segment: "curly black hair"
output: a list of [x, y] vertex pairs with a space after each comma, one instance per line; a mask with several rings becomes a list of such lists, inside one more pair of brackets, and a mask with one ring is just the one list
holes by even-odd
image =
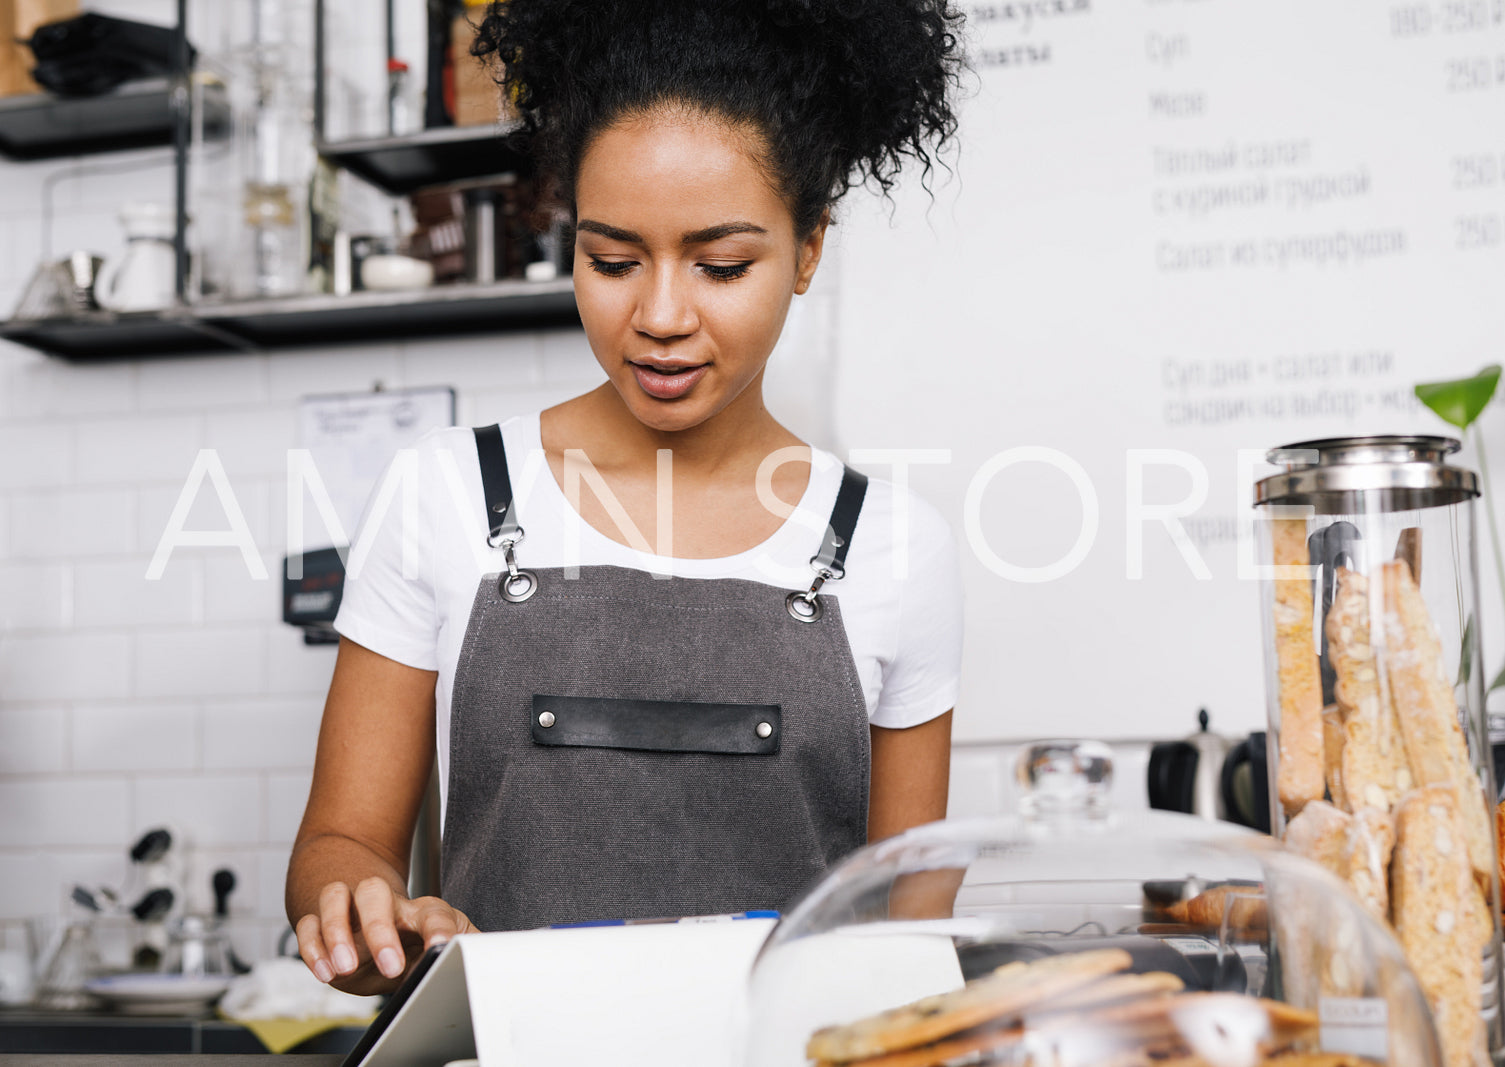
[[594, 137], [620, 119], [666, 105], [687, 107], [755, 128], [766, 146], [765, 166], [790, 205], [798, 236], [808, 234], [847, 190], [870, 181], [888, 195], [907, 157], [920, 163], [925, 181], [957, 133], [953, 98], [963, 66], [958, 30], [962, 17], [948, 0], [495, 0], [487, 9], [471, 51], [477, 57], [500, 60], [499, 80], [522, 114], [521, 138], [563, 202], [573, 205], [573, 185], [581, 158]]

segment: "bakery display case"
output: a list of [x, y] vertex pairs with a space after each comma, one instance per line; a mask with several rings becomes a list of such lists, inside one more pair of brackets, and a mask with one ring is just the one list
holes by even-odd
[[1272, 824], [1291, 849], [1324, 865], [1353, 889], [1374, 918], [1391, 924], [1432, 1008], [1448, 1067], [1478, 1064], [1501, 1056], [1499, 891], [1493, 784], [1480, 647], [1474, 503], [1479, 494], [1476, 475], [1449, 462], [1459, 442], [1441, 437], [1364, 437], [1311, 441], [1274, 450], [1268, 459], [1282, 470], [1256, 484], [1266, 653]]
[[1255, 832], [1166, 812], [1114, 813], [1105, 802], [1111, 767], [1103, 745], [1052, 741], [1027, 748], [1018, 768], [1029, 793], [1018, 817], [934, 823], [857, 851], [793, 907], [770, 933], [751, 974], [747, 1067], [804, 1065], [870, 1067], [994, 1064], [1036, 1067], [1179, 1064], [1227, 1067], [1323, 1065], [1440, 1067], [1444, 1062], [1422, 990], [1393, 935], [1335, 875]]

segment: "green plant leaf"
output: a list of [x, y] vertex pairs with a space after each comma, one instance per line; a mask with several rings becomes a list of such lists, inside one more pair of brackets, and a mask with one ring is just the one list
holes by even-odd
[[1487, 692], [1492, 692], [1498, 689], [1505, 688], [1505, 668], [1502, 668], [1488, 688]]
[[1416, 384], [1414, 391], [1418, 399], [1441, 418], [1462, 430], [1466, 430], [1487, 406], [1495, 391], [1501, 376], [1501, 365], [1494, 364], [1485, 367], [1472, 377], [1448, 381]]
[[[1457, 686], [1466, 687], [1471, 679], [1473, 660], [1477, 638], [1476, 624], [1474, 615], [1469, 613], [1462, 638], [1460, 652], [1460, 660]], [[1497, 682], [1505, 678], [1505, 670], [1502, 670], [1501, 675], [1497, 678]]]

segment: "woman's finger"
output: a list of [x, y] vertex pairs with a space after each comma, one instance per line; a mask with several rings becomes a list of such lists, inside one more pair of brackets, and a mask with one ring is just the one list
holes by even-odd
[[355, 907], [367, 949], [381, 974], [388, 978], [397, 978], [405, 971], [406, 961], [396, 923], [397, 894], [385, 880], [372, 876], [358, 884], [355, 891]]
[[333, 979], [334, 973], [325, 944], [320, 932], [321, 926], [319, 917], [313, 914], [309, 914], [302, 917], [298, 922], [295, 930], [301, 958], [320, 981], [327, 984]]
[[473, 928], [465, 915], [438, 897], [422, 897], [400, 903], [399, 920], [405, 927], [421, 936], [425, 949], [444, 943], [461, 933], [473, 932]]
[[344, 883], [336, 882], [325, 885], [320, 891], [319, 904], [320, 932], [328, 952], [328, 957], [335, 973], [342, 975], [352, 974], [358, 967], [360, 962], [351, 923], [351, 895], [349, 887]]

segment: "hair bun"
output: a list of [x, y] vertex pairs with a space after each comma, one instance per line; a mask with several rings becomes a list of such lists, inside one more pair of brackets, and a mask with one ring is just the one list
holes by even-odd
[[870, 181], [888, 193], [906, 160], [917, 161], [928, 176], [939, 150], [953, 138], [957, 122], [951, 99], [963, 65], [957, 33], [962, 17], [949, 0], [655, 0], [640, 4], [609, 0], [496, 0], [487, 11], [472, 51], [480, 57], [495, 53], [505, 66], [504, 82], [521, 110], [541, 165], [554, 176], [568, 199], [581, 154], [593, 135], [622, 115], [676, 101], [757, 126], [769, 144], [770, 161], [791, 200], [797, 225], [807, 230], [850, 187]]

